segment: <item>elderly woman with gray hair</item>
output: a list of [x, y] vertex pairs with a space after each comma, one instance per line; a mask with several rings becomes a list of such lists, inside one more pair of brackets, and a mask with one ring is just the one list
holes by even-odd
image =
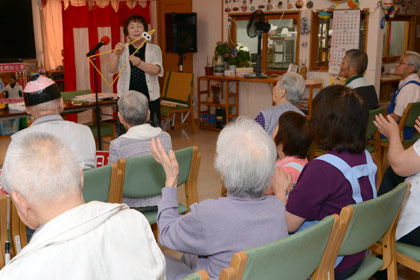
[[280, 199], [274, 196], [264, 196], [263, 192], [270, 184], [271, 178], [275, 171], [276, 149], [273, 141], [255, 121], [241, 117], [236, 122], [228, 124], [219, 135], [216, 148], [215, 167], [219, 172], [229, 194], [216, 200], [210, 199], [192, 205], [189, 213], [183, 216], [178, 215], [177, 184], [179, 169], [173, 150], [166, 154], [159, 138], [151, 143], [154, 158], [164, 167], [166, 175], [166, 187], [162, 189], [162, 199], [159, 203], [157, 221], [160, 232], [159, 241], [165, 247], [184, 253], [182, 261], [166, 256], [167, 272], [167, 279], [179, 279], [194, 271], [204, 269], [209, 273], [211, 279], [218, 279], [221, 270], [229, 265], [233, 253], [248, 248], [276, 241], [287, 236], [284, 204]]
[[[111, 142], [109, 159], [110, 163], [117, 162], [119, 158], [125, 158], [145, 156], [151, 155], [150, 142], [152, 138], [159, 137], [166, 152], [172, 149], [171, 139], [170, 135], [159, 127], [154, 127], [147, 123], [150, 116], [149, 103], [146, 96], [140, 94], [136, 91], [128, 91], [119, 98], [118, 103], [119, 111], [118, 116], [123, 126], [128, 130], [127, 132]], [[123, 202], [132, 207], [144, 210], [155, 210], [161, 197], [161, 195], [145, 198], [137, 198], [123, 197]]]
[[267, 108], [260, 112], [258, 116], [254, 120], [259, 123], [270, 136], [272, 135], [273, 131], [276, 126], [278, 122], [279, 117], [285, 112], [289, 111], [293, 111], [303, 115], [305, 114], [294, 105], [300, 100], [303, 95], [305, 88], [305, 82], [301, 75], [294, 73], [285, 73], [282, 77], [273, 88], [272, 95], [274, 106]]

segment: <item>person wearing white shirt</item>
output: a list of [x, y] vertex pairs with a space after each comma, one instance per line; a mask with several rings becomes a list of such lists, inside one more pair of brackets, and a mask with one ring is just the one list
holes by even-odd
[[44, 76], [40, 75], [33, 78], [26, 86], [24, 90], [24, 99], [27, 113], [31, 115], [35, 120], [31, 126], [18, 132], [12, 136], [12, 142], [21, 137], [29, 133], [38, 132], [48, 132], [64, 140], [73, 152], [76, 159], [83, 170], [95, 168], [96, 164], [96, 144], [92, 132], [88, 126], [64, 120], [60, 115], [64, 108], [63, 101], [57, 85], [54, 81]]
[[9, 144], [2, 171], [2, 184], [11, 196], [21, 220], [29, 227], [36, 230], [32, 239], [0, 272], [0, 279], [47, 279], [77, 280], [100, 279], [139, 279], [150, 280], [165, 279], [165, 259], [155, 240], [148, 221], [140, 212], [129, 209], [127, 205], [106, 203], [95, 201], [85, 203], [82, 195], [83, 175], [72, 152], [62, 139], [47, 133], [31, 133]]
[[[142, 34], [148, 31], [148, 26], [146, 21], [142, 16], [136, 15], [127, 17], [124, 23], [124, 33], [132, 44], [128, 45], [121, 42], [115, 46], [116, 50], [112, 53], [110, 61], [108, 65], [108, 72], [113, 73], [121, 72], [119, 79], [117, 85], [118, 97], [129, 90], [134, 90], [146, 96], [149, 102], [150, 117], [149, 122], [152, 126], [160, 127], [161, 123], [160, 118], [160, 91], [158, 78], [163, 76], [162, 54], [159, 46], [148, 42], [138, 49], [143, 42]], [[117, 136], [124, 134], [126, 130], [117, 117], [117, 123], [116, 132]], [[121, 70], [129, 60], [129, 64], [122, 71]]]

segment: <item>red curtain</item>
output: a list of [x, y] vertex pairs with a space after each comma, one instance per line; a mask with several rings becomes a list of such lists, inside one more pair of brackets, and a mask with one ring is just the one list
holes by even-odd
[[[89, 50], [83, 53], [75, 53], [75, 44], [80, 43], [74, 41], [74, 28], [88, 28], [88, 33], [89, 49], [93, 48], [98, 42], [98, 28], [105, 27], [110, 27], [111, 31], [111, 45], [113, 49], [119, 41], [121, 37], [120, 30], [124, 23], [125, 18], [135, 14], [143, 16], [150, 25], [150, 1], [148, 1], [144, 8], [137, 4], [133, 9], [130, 9], [125, 2], [120, 2], [118, 11], [117, 12], [109, 5], [103, 8], [94, 5], [90, 11], [88, 5], [76, 7], [70, 4], [66, 10], [63, 3], [63, 34], [65, 87], [65, 91], [72, 91], [76, 90], [76, 64], [75, 65], [76, 56], [83, 56], [87, 59], [86, 54]], [[91, 89], [94, 90], [94, 69], [89, 63], [90, 83]], [[98, 76], [98, 92], [101, 92], [101, 87], [100, 76]], [[97, 63], [98, 70], [100, 68], [100, 56], [98, 56]], [[115, 93], [115, 84], [114, 91]]]

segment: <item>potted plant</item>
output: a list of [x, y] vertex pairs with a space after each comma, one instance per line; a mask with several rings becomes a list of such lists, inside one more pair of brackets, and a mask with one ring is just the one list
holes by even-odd
[[229, 47], [227, 42], [217, 42], [217, 44], [215, 50], [215, 60], [214, 75], [221, 76], [225, 75], [224, 74], [225, 66], [225, 62], [227, 62], [229, 57]]
[[229, 65], [233, 65], [237, 67], [248, 67], [249, 65], [250, 56], [249, 51], [246, 51], [244, 46], [240, 46], [239, 48], [235, 47], [231, 49], [230, 48], [229, 55], [229, 60], [228, 58]]

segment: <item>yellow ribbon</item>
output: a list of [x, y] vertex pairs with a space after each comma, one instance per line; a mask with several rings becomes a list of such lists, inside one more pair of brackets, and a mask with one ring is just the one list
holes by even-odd
[[[107, 81], [101, 72], [92, 61], [92, 58], [98, 56], [112, 52], [113, 52], [118, 49], [116, 48], [112, 50], [110, 50], [105, 52], [92, 55], [88, 57], [90, 62], [102, 78], [108, 86], [108, 87], [112, 87], [113, 85], [129, 62], [129, 58], [127, 61], [118, 73], [114, 80], [113, 80], [111, 84]], [[138, 50], [142, 48], [146, 42], [146, 39], [143, 37], [141, 37], [125, 45], [126, 46], [128, 46], [139, 40], [143, 39], [144, 40], [141, 44], [135, 51], [132, 55], [135, 55], [138, 51]], [[148, 34], [151, 35], [155, 32], [155, 29], [149, 31]]]

